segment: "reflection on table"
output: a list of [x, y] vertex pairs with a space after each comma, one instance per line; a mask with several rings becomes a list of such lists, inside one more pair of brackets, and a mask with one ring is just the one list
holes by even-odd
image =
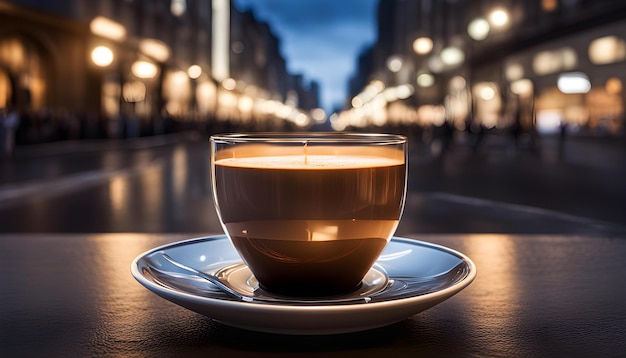
[[445, 302], [391, 326], [362, 332], [327, 336], [296, 336], [269, 334], [232, 328], [180, 307], [153, 294], [137, 283], [130, 274], [130, 263], [139, 254], [160, 245], [200, 236], [192, 234], [1, 234], [0, 239], [0, 317], [2, 321], [0, 356], [186, 356], [266, 354], [308, 355], [312, 352], [337, 355], [373, 354], [448, 356], [615, 356], [626, 351], [623, 334], [626, 330], [626, 266], [626, 240], [603, 237], [546, 235], [411, 235], [412, 238], [443, 245], [459, 251], [470, 257], [478, 266], [478, 276], [470, 286]]

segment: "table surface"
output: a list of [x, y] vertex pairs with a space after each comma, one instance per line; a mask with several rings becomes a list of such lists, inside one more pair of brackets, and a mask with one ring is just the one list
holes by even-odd
[[132, 234], [0, 234], [0, 356], [92, 357], [97, 356], [130, 356], [134, 357], [235, 355], [274, 356], [322, 355], [326, 356], [389, 355], [541, 357], [568, 356], [625, 356], [626, 347], [626, 240], [608, 237], [508, 235], [415, 235], [411, 238], [443, 245], [465, 253], [477, 264], [478, 276], [470, 286], [445, 302], [393, 325], [363, 332], [323, 336], [296, 336], [261, 333], [229, 327], [178, 306], [155, 295], [136, 282], [130, 273], [130, 263], [137, 255], [154, 247], [200, 235], [166, 234]]

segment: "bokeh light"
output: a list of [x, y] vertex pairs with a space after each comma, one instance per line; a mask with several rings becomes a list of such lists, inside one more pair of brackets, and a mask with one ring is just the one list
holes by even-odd
[[158, 69], [156, 65], [150, 62], [141, 60], [133, 63], [131, 67], [131, 71], [133, 74], [135, 76], [142, 79], [147, 79], [154, 78], [158, 72]]
[[433, 48], [433, 40], [428, 37], [420, 37], [413, 41], [413, 49], [417, 54], [422, 55], [427, 54], [431, 52]]
[[198, 65], [192, 65], [188, 68], [187, 72], [188, 76], [192, 79], [196, 79], [200, 77], [202, 74], [202, 68]]
[[387, 65], [388, 69], [392, 72], [398, 72], [402, 69], [403, 63], [402, 59], [398, 56], [390, 56], [387, 61]]
[[91, 54], [91, 58], [94, 63], [95, 64], [100, 67], [107, 67], [112, 63], [114, 59], [114, 55], [111, 49], [105, 46], [98, 46], [92, 50]]
[[491, 29], [489, 23], [486, 19], [482, 18], [476, 18], [469, 23], [467, 31], [469, 36], [476, 41], [480, 41], [485, 40], [488, 36]]
[[503, 27], [509, 24], [509, 16], [508, 12], [503, 9], [496, 9], [490, 13], [489, 18], [490, 23], [495, 27]]

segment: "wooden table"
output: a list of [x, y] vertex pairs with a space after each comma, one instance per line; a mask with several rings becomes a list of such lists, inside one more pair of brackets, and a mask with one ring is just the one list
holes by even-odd
[[328, 336], [295, 336], [260, 333], [228, 327], [180, 307], [153, 294], [137, 283], [130, 274], [130, 262], [139, 254], [153, 247], [201, 235], [113, 234], [1, 234], [0, 240], [0, 357], [111, 357], [234, 356], [306, 356], [407, 356], [592, 357], [626, 356], [626, 239], [601, 237], [564, 236], [477, 235], [411, 236], [416, 239], [441, 244], [465, 253], [477, 264], [478, 276], [470, 286], [452, 298], [430, 309], [391, 326], [363, 332]]

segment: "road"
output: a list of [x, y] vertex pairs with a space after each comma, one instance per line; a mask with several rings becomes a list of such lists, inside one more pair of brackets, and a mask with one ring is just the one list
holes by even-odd
[[[544, 137], [538, 150], [517, 150], [503, 137], [492, 136], [486, 139], [477, 152], [461, 137], [446, 153], [438, 153], [437, 146], [416, 141], [410, 142], [409, 180], [406, 207], [397, 233], [532, 233], [587, 234], [626, 238], [626, 140], [569, 137], [562, 148], [557, 138]], [[209, 170], [209, 146], [205, 136], [194, 131], [163, 136], [114, 141], [90, 140], [51, 143], [18, 147], [14, 158], [0, 162], [0, 232], [71, 232], [92, 233], [123, 232], [212, 234], [222, 232], [212, 201]]]

